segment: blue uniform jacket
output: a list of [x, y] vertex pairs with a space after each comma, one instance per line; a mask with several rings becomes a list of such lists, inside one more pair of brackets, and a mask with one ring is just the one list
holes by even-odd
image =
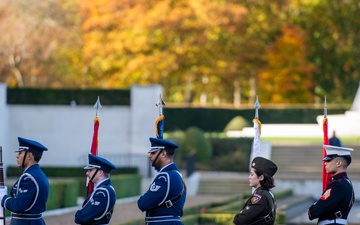
[[112, 216], [113, 209], [116, 201], [116, 194], [114, 189], [111, 185], [111, 180], [108, 178], [102, 181], [95, 186], [93, 191], [89, 197], [85, 201], [82, 209], [78, 210], [75, 215], [75, 224], [91, 224], [93, 225], [98, 224], [108, 224]]
[[[48, 180], [46, 176], [40, 168], [39, 164], [34, 164], [26, 169], [20, 177], [15, 183], [10, 192], [10, 196], [6, 195], [2, 198], [1, 205], [12, 212], [11, 225], [31, 224], [35, 225], [40, 224], [45, 224], [40, 214], [46, 210], [46, 203], [48, 198], [49, 190], [49, 184]], [[32, 219], [25, 219], [22, 217], [29, 217]]]
[[[156, 224], [183, 224], [180, 222], [180, 218], [183, 214], [183, 210], [186, 198], [186, 188], [179, 170], [175, 164], [171, 163], [160, 170], [151, 183], [149, 188], [146, 193], [141, 196], [138, 200], [138, 206], [141, 211], [146, 211], [146, 217], [145, 219], [147, 224], [155, 225]], [[165, 207], [154, 209], [156, 207], [164, 203], [165, 201], [172, 200], [178, 196], [182, 192], [183, 192], [182, 196], [169, 208]]]
[[331, 182], [324, 191], [320, 199], [317, 201], [309, 208], [308, 213], [309, 219], [312, 220], [319, 217], [319, 221], [326, 220], [331, 220], [336, 218], [340, 218], [346, 220], [354, 202], [354, 193], [352, 185], [348, 178], [346, 173], [340, 173], [331, 178]]

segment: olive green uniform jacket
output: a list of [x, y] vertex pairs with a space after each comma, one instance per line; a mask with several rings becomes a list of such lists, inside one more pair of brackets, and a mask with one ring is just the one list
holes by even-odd
[[262, 187], [258, 187], [254, 192], [250, 198], [247, 201], [243, 208], [239, 213], [234, 216], [233, 223], [236, 225], [273, 225], [275, 221], [276, 213], [276, 203], [274, 199], [273, 195], [270, 190]]

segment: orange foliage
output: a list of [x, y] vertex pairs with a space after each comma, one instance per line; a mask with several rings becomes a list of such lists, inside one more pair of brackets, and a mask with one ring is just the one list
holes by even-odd
[[312, 64], [307, 61], [306, 52], [306, 47], [303, 35], [299, 29], [295, 27], [285, 25], [282, 30], [282, 35], [277, 39], [272, 47], [267, 50], [266, 58], [268, 62], [268, 66], [259, 75], [259, 80], [258, 84], [261, 92], [260, 99], [265, 102], [278, 103], [297, 103], [312, 102], [314, 101], [312, 91], [314, 84], [312, 76], [314, 68]]

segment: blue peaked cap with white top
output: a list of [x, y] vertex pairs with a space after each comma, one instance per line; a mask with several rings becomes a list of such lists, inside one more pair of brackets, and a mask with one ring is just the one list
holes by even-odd
[[43, 154], [43, 151], [47, 151], [48, 150], [45, 146], [40, 143], [36, 141], [20, 137], [18, 137], [19, 147], [15, 152], [26, 151], [24, 150], [32, 152], [36, 154], [41, 155]]
[[147, 152], [150, 153], [155, 152], [159, 150], [166, 149], [168, 151], [175, 151], [178, 147], [178, 145], [170, 141], [162, 139], [156, 138], [154, 138], [150, 137], [149, 139], [151, 143], [151, 149]]
[[88, 155], [89, 161], [88, 165], [83, 169], [91, 169], [96, 168], [102, 170], [107, 173], [109, 173], [113, 170], [116, 169], [116, 166], [112, 163], [104, 158], [90, 154]]

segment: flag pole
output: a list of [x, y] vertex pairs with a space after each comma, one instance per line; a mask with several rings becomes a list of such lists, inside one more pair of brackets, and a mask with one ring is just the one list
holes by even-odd
[[[323, 128], [323, 144], [325, 145], [329, 145], [328, 132], [328, 127], [327, 110], [327, 106], [326, 97], [325, 95], [324, 104], [324, 109]], [[325, 163], [326, 162], [322, 161], [322, 190], [324, 191], [328, 185], [330, 181], [330, 174], [326, 173], [325, 167]], [[324, 159], [326, 156], [326, 151], [324, 147], [323, 148], [323, 153], [322, 155]]]
[[[256, 157], [260, 156], [260, 143], [261, 127], [261, 123], [259, 119], [259, 116], [258, 111], [260, 107], [259, 101], [258, 100], [258, 96], [256, 96], [256, 100], [254, 105], [255, 111], [255, 115], [253, 121], [252, 119], [254, 130], [254, 136], [251, 154], [249, 164], [249, 170], [251, 170], [251, 166], [252, 160]], [[255, 189], [253, 186], [252, 190], [252, 194], [255, 190]]]
[[[3, 167], [2, 148], [2, 146], [0, 146], [0, 196], [3, 197], [3, 196], [8, 194], [8, 191], [7, 186], [5, 186], [4, 174]], [[6, 223], [6, 218], [5, 207], [0, 206], [0, 225], [5, 225]]]
[[155, 127], [156, 131], [155, 131], [157, 139], [163, 139], [164, 125], [164, 119], [163, 110], [163, 106], [165, 106], [165, 103], [163, 99], [162, 98], [161, 93], [159, 97], [159, 98], [156, 104], [159, 110], [159, 116], [155, 122]]
[[[96, 112], [94, 120], [94, 129], [92, 141], [91, 150], [91, 154], [95, 156], [99, 155], [98, 154], [98, 133], [100, 122], [99, 115], [99, 111], [102, 107], [99, 96], [98, 96], [97, 100], [94, 106]], [[94, 183], [87, 180], [87, 196], [90, 196], [91, 192], [92, 192], [94, 187]]]
[[260, 107], [259, 101], [258, 100], [258, 96], [256, 96], [256, 101], [254, 105], [255, 111], [255, 116], [253, 120], [252, 121], [254, 125], [254, 131], [255, 131], [253, 143], [252, 150], [251, 158], [250, 159], [250, 164], [254, 157], [260, 156], [260, 143], [261, 127], [261, 123], [259, 119], [259, 115], [258, 111]]

